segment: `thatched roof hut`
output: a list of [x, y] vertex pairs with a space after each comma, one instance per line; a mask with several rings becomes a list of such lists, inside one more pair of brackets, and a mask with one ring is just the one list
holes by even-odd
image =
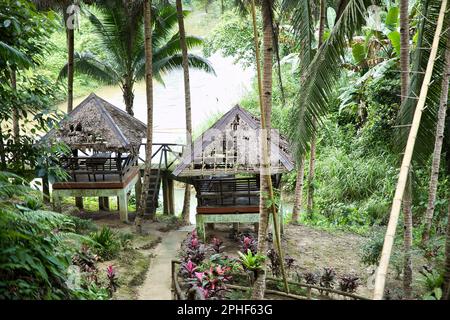
[[[225, 174], [237, 174], [242, 173], [259, 174], [261, 162], [261, 153], [259, 141], [261, 125], [260, 120], [238, 105], [236, 105], [215, 123], [199, 137], [198, 137], [190, 148], [186, 148], [180, 163], [173, 173], [176, 176], [185, 176], [189, 177], [200, 176], [211, 176]], [[294, 168], [294, 162], [289, 152], [289, 143], [276, 129], [272, 129], [270, 136], [270, 150], [271, 172], [275, 174], [290, 171]]]
[[60, 122], [58, 128], [53, 129], [44, 136], [41, 141], [52, 141], [56, 140], [65, 142], [72, 149], [77, 149], [81, 150], [90, 149], [97, 151], [125, 152], [138, 153], [139, 147], [146, 135], [146, 125], [139, 120], [131, 116], [124, 111], [116, 107], [93, 93], [92, 93], [84, 100]]

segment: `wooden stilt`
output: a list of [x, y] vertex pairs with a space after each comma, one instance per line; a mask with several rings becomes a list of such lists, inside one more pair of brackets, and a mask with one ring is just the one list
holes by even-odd
[[175, 215], [174, 196], [174, 180], [170, 178], [168, 178], [168, 186], [169, 210], [171, 215]]
[[50, 195], [49, 184], [48, 177], [46, 176], [42, 178], [43, 197], [43, 199], [44, 203], [49, 204], [50, 202]]
[[81, 210], [84, 208], [83, 201], [83, 197], [75, 197], [75, 203], [77, 207]]
[[98, 197], [98, 200], [99, 210], [104, 210], [104, 197]]
[[171, 213], [170, 211], [169, 202], [169, 193], [168, 182], [167, 173], [165, 172], [163, 173], [162, 174], [162, 179], [163, 197], [163, 214], [167, 215]]
[[110, 207], [109, 201], [109, 197], [103, 197], [103, 206], [105, 211], [109, 211]]
[[119, 196], [119, 210], [120, 218], [122, 222], [128, 222], [128, 206], [127, 195], [126, 191], [122, 191]]

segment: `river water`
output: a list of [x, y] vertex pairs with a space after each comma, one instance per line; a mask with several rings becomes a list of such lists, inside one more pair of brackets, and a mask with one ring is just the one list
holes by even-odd
[[[199, 70], [190, 70], [191, 101], [192, 111], [192, 123], [194, 132], [204, 125], [210, 118], [228, 111], [250, 90], [254, 73], [253, 69], [246, 69], [233, 63], [233, 58], [224, 57], [218, 52], [208, 58], [217, 74], [208, 74]], [[163, 76], [164, 84], [154, 82], [153, 143], [185, 143], [185, 118], [183, 70], [175, 70]], [[144, 81], [135, 84], [134, 92], [135, 96], [134, 103], [134, 109], [135, 117], [145, 123], [147, 118], [145, 83]], [[94, 91], [94, 93], [117, 107], [125, 110], [121, 88], [117, 86], [105, 86]], [[179, 214], [182, 209], [184, 193], [184, 189], [175, 189], [175, 211]], [[191, 200], [190, 221], [195, 224], [195, 213], [196, 201], [195, 194], [193, 191]], [[83, 96], [74, 100], [75, 107], [88, 96]], [[60, 109], [64, 110], [66, 105], [62, 104]]]
[[[209, 74], [203, 71], [191, 69], [190, 74], [192, 124], [194, 131], [210, 118], [218, 113], [225, 113], [235, 105], [250, 90], [254, 71], [250, 69], [244, 69], [239, 65], [235, 65], [232, 58], [224, 57], [218, 52], [208, 58], [217, 75]], [[154, 82], [153, 142], [185, 143], [185, 118], [183, 74], [182, 70], [175, 70], [163, 76], [164, 84]], [[145, 123], [147, 118], [145, 86], [145, 81], [135, 83], [134, 92], [135, 96], [134, 103], [134, 116]], [[121, 88], [117, 86], [106, 86], [96, 90], [94, 93], [116, 106], [125, 110]], [[74, 106], [78, 105], [87, 95], [75, 99]], [[60, 107], [65, 110], [65, 103]]]

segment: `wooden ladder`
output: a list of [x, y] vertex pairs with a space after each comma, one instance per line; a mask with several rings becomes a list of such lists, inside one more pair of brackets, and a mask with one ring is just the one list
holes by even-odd
[[148, 190], [147, 195], [145, 210], [145, 214], [153, 214], [155, 213], [158, 206], [158, 197], [160, 189], [161, 179], [161, 172], [160, 168], [156, 169], [151, 169], [151, 172], [149, 181], [149, 185], [147, 189]]

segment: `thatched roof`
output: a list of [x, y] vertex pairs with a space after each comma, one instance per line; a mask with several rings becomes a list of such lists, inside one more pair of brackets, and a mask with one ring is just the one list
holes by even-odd
[[138, 148], [146, 134], [146, 125], [142, 122], [104, 100], [93, 93], [92, 93], [84, 100], [60, 122], [58, 128], [53, 129], [44, 136], [41, 141], [52, 141], [55, 139], [64, 142], [73, 149], [92, 149], [98, 151], [137, 152]]
[[[205, 176], [225, 174], [247, 173], [256, 174], [260, 172], [260, 153], [261, 153], [259, 141], [261, 125], [260, 120], [238, 105], [236, 105], [207, 130], [201, 136], [195, 140], [193, 146], [186, 148], [180, 163], [175, 169], [173, 173], [176, 176]], [[274, 174], [289, 171], [294, 168], [294, 162], [289, 152], [289, 143], [276, 129], [272, 129], [270, 137], [270, 150], [271, 172]]]

